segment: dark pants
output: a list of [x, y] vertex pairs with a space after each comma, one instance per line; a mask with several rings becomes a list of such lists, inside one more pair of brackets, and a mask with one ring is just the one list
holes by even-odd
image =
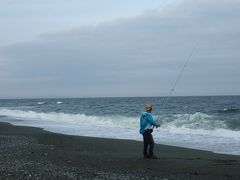
[[[143, 146], [144, 144], [143, 149], [143, 153], [144, 157], [149, 157], [153, 156], [154, 143], [155, 145], [151, 132], [152, 134], [152, 130], [147, 130], [142, 134], [143, 136]], [[148, 150], [148, 146], [149, 148], [149, 153]]]

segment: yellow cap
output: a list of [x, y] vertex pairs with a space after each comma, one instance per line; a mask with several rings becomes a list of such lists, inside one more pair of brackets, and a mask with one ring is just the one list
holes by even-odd
[[148, 111], [152, 110], [153, 105], [151, 104], [146, 104], [145, 106], [145, 110]]

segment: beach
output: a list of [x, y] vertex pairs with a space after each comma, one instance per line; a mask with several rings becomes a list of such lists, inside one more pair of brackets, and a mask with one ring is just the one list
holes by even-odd
[[217, 154], [210, 152], [156, 144], [154, 152], [160, 159], [142, 159], [142, 143], [137, 141], [129, 140], [110, 139], [87, 137], [65, 135], [48, 132], [39, 128], [19, 126], [14, 126], [7, 123], [0, 123], [0, 179], [166, 179], [240, 179], [240, 156]]

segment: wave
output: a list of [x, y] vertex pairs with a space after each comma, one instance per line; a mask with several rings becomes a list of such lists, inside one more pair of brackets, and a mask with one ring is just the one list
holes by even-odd
[[[52, 112], [47, 113], [31, 111], [10, 109], [3, 108], [5, 109], [0, 109], [0, 115], [10, 116], [14, 118], [28, 120], [28, 121], [33, 120], [41, 122], [46, 121], [61, 123], [76, 124], [83, 124], [104, 125], [108, 126], [128, 128], [132, 127], [134, 128], [139, 127], [139, 117], [127, 117], [118, 115], [110, 116], [99, 116], [80, 114], [72, 114]], [[197, 129], [204, 129], [209, 130], [219, 128], [223, 128], [223, 129], [227, 128], [226, 124], [222, 121], [218, 120], [213, 116], [208, 115], [200, 112], [197, 112], [193, 114], [179, 114], [168, 116], [159, 116], [158, 118], [165, 128], [172, 127], [180, 128]]]
[[138, 122], [139, 122], [138, 118], [134, 118], [121, 116], [90, 116], [83, 114], [74, 114], [60, 113], [54, 112], [46, 113], [31, 111], [14, 110], [8, 109], [0, 109], [0, 115], [3, 115], [18, 119], [21, 119], [27, 121], [36, 121], [39, 123], [47, 122], [62, 123], [80, 125], [94, 125], [114, 127], [121, 127], [125, 128], [134, 127], [138, 127]]
[[211, 130], [219, 128], [223, 128], [223, 129], [227, 128], [227, 127], [224, 121], [218, 120], [218, 118], [212, 115], [205, 114], [200, 112], [197, 112], [193, 114], [180, 114], [172, 115], [168, 117], [162, 117], [164, 126], [169, 127], [185, 128], [192, 129], [200, 129]]
[[39, 102], [36, 104], [41, 105], [43, 105], [47, 103], [45, 102]]
[[38, 106], [33, 105], [31, 106], [23, 105], [25, 106], [20, 105], [22, 106], [13, 106], [1, 107], [0, 110], [15, 110], [28, 111]]
[[[23, 125], [40, 127], [53, 132], [74, 135], [111, 138], [142, 140], [142, 138], [138, 132], [139, 126], [139, 117], [109, 116], [93, 116], [82, 114], [72, 114], [52, 112], [47, 113], [31, 111], [32, 110], [15, 110], [4, 108], [0, 109], [0, 116], [5, 116], [20, 120], [22, 121], [11, 121], [11, 118], [7, 118], [8, 122], [17, 125]], [[240, 149], [240, 131], [235, 131], [226, 128], [226, 126], [223, 121], [218, 120], [213, 116], [199, 112], [192, 114], [179, 114], [159, 117], [163, 123], [162, 126], [154, 131], [154, 135], [156, 143], [161, 143], [170, 145], [186, 147], [225, 153], [230, 154], [240, 154], [239, 147]]]
[[[37, 112], [29, 110], [19, 110], [3, 108], [4, 109], [0, 109], [0, 115], [3, 115], [18, 119], [24, 120], [30, 122], [34, 121], [41, 124], [44, 122], [61, 123], [76, 125], [87, 125], [112, 127], [127, 128], [139, 128], [139, 117], [127, 117], [118, 115], [106, 116], [99, 116], [80, 114], [73, 114], [58, 112], [48, 112], [50, 113]], [[206, 130], [223, 129], [228, 129], [228, 127], [224, 121], [219, 120], [215, 117], [199, 112], [192, 114], [177, 114], [169, 116], [158, 116], [159, 123], [161, 123], [163, 128], [168, 129], [174, 128], [183, 129], [191, 129], [195, 130], [200, 129]]]
[[[39, 105], [43, 105], [48, 104], [48, 102], [42, 101], [36, 103]], [[63, 104], [63, 102], [61, 101], [57, 101], [56, 104]]]
[[218, 112], [223, 113], [236, 113], [240, 112], [240, 108], [224, 108], [223, 110], [219, 110]]

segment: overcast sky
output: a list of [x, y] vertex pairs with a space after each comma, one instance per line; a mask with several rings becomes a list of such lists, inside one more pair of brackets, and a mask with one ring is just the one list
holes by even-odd
[[167, 96], [192, 50], [196, 45], [196, 49], [175, 90], [174, 95], [240, 95], [240, 0], [140, 0], [92, 0], [86, 1], [72, 0], [68, 1], [58, 0], [11, 0], [7, 1], [0, 1], [0, 91], [0, 97], [4, 98], [39, 97], [73, 97], [140, 96]]

